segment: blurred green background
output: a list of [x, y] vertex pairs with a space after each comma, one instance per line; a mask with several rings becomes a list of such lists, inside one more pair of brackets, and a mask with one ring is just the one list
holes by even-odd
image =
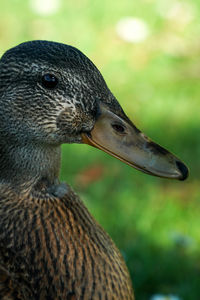
[[138, 127], [154, 140], [169, 149], [184, 161], [190, 167], [190, 178], [184, 182], [178, 182], [156, 178], [141, 173], [102, 152], [85, 145], [64, 145], [61, 178], [73, 186], [80, 195], [90, 211], [111, 236], [123, 254], [129, 268], [133, 282], [136, 298], [141, 300], [156, 299], [156, 294], [173, 295], [182, 300], [200, 300], [200, 188], [200, 79], [200, 0], [181, 1], [171, 0], [140, 0], [136, 1], [126, 0], [121, 1], [101, 0], [34, 0], [30, 1], [18, 0], [0, 0], [0, 55], [9, 48], [24, 41], [35, 39], [44, 39], [62, 42], [78, 47], [95, 63], [102, 73], [108, 85], [117, 98], [128, 115]]

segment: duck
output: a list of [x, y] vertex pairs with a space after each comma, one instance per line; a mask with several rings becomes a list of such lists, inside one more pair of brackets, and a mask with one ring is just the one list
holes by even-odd
[[50, 41], [36, 40], [22, 43], [6, 51], [0, 59], [0, 223], [0, 300], [62, 300], [134, 300], [134, 294], [129, 272], [121, 254], [110, 237], [92, 216], [78, 196], [67, 183], [60, 182], [59, 177], [61, 162], [61, 145], [67, 143], [87, 144], [104, 151], [132, 167], [151, 175], [167, 178], [182, 180], [188, 177], [188, 169], [184, 163], [164, 148], [154, 142], [139, 130], [126, 115], [119, 103], [108, 87], [99, 70], [81, 51], [72, 46]]

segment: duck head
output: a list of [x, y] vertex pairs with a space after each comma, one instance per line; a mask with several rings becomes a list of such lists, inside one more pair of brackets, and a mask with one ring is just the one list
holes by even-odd
[[[46, 161], [47, 153], [57, 153], [51, 149], [58, 149], [62, 143], [87, 143], [108, 153], [135, 168], [152, 175], [183, 180], [188, 176], [188, 169], [180, 160], [168, 151], [152, 141], [139, 130], [135, 126], [126, 115], [116, 99], [108, 88], [101, 74], [91, 61], [81, 52], [76, 48], [59, 43], [44, 41], [34, 41], [24, 43], [7, 51], [2, 57], [0, 61], [0, 146], [2, 154], [1, 165], [6, 156], [6, 145], [10, 145], [10, 152], [18, 154], [13, 159], [13, 165], [17, 159], [22, 162], [24, 170], [30, 167], [31, 163], [40, 164], [40, 169], [35, 173], [43, 172], [54, 158], [55, 154], [50, 155]], [[36, 161], [40, 155], [40, 161]]]

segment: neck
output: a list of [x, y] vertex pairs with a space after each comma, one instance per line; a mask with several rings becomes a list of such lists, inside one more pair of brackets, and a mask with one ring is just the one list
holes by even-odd
[[60, 146], [56, 146], [26, 145], [18, 145], [0, 144], [0, 183], [8, 184], [18, 191], [35, 189], [48, 188], [57, 183], [59, 174], [60, 166], [61, 151]]

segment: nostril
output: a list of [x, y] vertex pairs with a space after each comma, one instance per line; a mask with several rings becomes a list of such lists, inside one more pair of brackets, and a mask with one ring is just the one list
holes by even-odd
[[176, 164], [182, 175], [182, 179], [181, 177], [180, 180], [185, 180], [188, 176], [189, 172], [187, 167], [182, 162], [178, 161], [176, 161]]
[[112, 128], [118, 133], [123, 134], [125, 133], [125, 127], [123, 125], [119, 124], [112, 124]]

